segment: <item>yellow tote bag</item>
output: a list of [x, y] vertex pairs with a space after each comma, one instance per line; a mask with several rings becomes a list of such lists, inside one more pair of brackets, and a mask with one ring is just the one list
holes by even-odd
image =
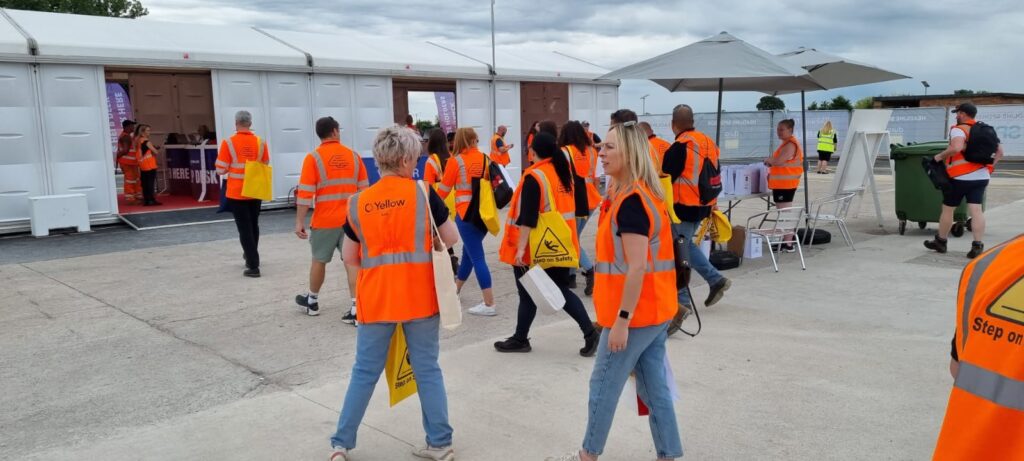
[[[455, 197], [456, 193], [452, 192], [444, 200], [445, 204], [449, 211], [449, 217], [454, 219], [456, 211], [455, 202]], [[433, 185], [434, 190], [436, 191], [440, 188], [440, 183], [438, 183]]]
[[[479, 215], [481, 219], [486, 226], [490, 234], [497, 236], [500, 231], [500, 222], [492, 185], [486, 174], [479, 182]], [[450, 195], [454, 196], [454, 193]]]
[[710, 217], [711, 225], [711, 232], [712, 240], [717, 243], [727, 243], [732, 237], [732, 226], [727, 216], [719, 210], [713, 210]]
[[408, 349], [402, 324], [397, 324], [392, 337], [385, 366], [385, 372], [389, 390], [390, 406], [394, 406], [403, 400], [417, 393], [418, 389], [412, 366], [409, 357]]
[[[548, 185], [546, 210], [539, 215], [537, 227], [531, 230], [529, 237], [530, 258], [533, 265], [539, 265], [543, 268], [560, 267], [575, 268], [579, 267], [578, 251], [573, 240], [573, 232], [559, 211], [553, 207], [554, 199], [550, 183], [546, 180], [542, 182]], [[536, 174], [543, 176], [543, 172], [536, 170]]]
[[249, 198], [267, 201], [273, 200], [272, 185], [272, 166], [258, 161], [246, 161], [245, 166], [245, 176], [243, 182], [242, 195]]
[[666, 208], [673, 224], [679, 224], [682, 222], [675, 213], [674, 208], [673, 183], [670, 175], [662, 174], [659, 178], [665, 197]]

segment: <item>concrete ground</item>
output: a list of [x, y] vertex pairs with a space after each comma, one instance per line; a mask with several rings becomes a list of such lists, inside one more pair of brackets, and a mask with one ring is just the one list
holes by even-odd
[[[339, 264], [331, 265], [320, 318], [305, 317], [293, 304], [294, 295], [305, 290], [309, 247], [290, 233], [293, 215], [285, 211], [265, 214], [261, 244], [263, 279], [242, 279], [241, 251], [230, 223], [137, 232], [105, 227], [89, 234], [34, 239], [20, 236], [0, 240], [0, 459], [36, 460], [53, 459], [325, 459], [352, 363], [355, 329], [339, 321], [347, 300]], [[931, 454], [951, 383], [947, 370], [956, 285], [970, 238], [952, 239], [949, 255], [928, 254], [919, 243], [935, 231], [911, 228], [904, 237], [896, 234], [891, 178], [879, 175], [885, 226], [879, 229], [869, 201], [851, 223], [858, 250], [851, 251], [839, 240], [807, 250], [807, 271], [801, 271], [795, 255], [784, 255], [781, 273], [773, 272], [766, 256], [725, 273], [735, 284], [719, 305], [702, 311], [704, 330], [696, 339], [675, 335], [668, 348], [682, 398], [676, 408], [688, 459], [925, 459]], [[563, 315], [540, 315], [532, 333], [533, 353], [508, 356], [495, 353], [490, 343], [513, 332], [517, 299], [510, 269], [496, 261], [496, 237], [487, 239], [500, 313], [495, 319], [469, 316], [457, 331], [442, 333], [442, 357], [459, 460], [538, 460], [579, 447], [585, 427], [587, 384], [593, 361], [576, 355], [582, 340], [573, 322]], [[409, 449], [423, 440], [416, 398], [388, 409], [385, 387], [380, 386], [364, 422], [354, 460], [412, 460]], [[989, 245], [1012, 237], [1024, 229], [1024, 182], [1018, 178], [996, 178], [988, 195]], [[604, 460], [655, 459], [646, 421], [621, 406]], [[741, 223], [763, 205], [752, 201], [737, 206], [733, 222]], [[824, 191], [831, 176], [811, 175], [811, 191]], [[480, 301], [473, 281], [462, 297], [467, 307]], [[591, 246], [596, 225], [590, 224], [583, 241]], [[695, 295], [703, 299], [707, 287], [698, 286]]]

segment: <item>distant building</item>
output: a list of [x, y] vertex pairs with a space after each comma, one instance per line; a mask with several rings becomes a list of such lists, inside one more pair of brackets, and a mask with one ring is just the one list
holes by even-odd
[[982, 94], [960, 95], [951, 94], [939, 95], [918, 95], [873, 97], [873, 108], [877, 109], [886, 108], [931, 107], [952, 107], [964, 102], [970, 102], [976, 105], [1024, 104], [1024, 94], [1014, 93], [980, 93]]

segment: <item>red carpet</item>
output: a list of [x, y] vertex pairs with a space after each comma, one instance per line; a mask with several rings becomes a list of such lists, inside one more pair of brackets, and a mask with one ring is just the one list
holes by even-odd
[[185, 209], [219, 207], [218, 201], [210, 200], [202, 202], [198, 202], [190, 196], [172, 195], [158, 195], [157, 200], [163, 205], [155, 206], [129, 205], [125, 203], [123, 194], [118, 194], [118, 206], [119, 214], [128, 214], [145, 213], [167, 211]]

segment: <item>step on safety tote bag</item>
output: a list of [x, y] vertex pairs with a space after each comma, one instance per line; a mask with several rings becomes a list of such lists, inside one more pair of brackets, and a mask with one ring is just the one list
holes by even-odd
[[270, 201], [273, 199], [272, 188], [272, 167], [259, 161], [250, 161], [245, 162], [245, 175], [243, 182], [242, 195], [249, 198]]
[[395, 328], [390, 344], [385, 367], [385, 371], [389, 392], [390, 406], [393, 407], [403, 400], [417, 393], [418, 389], [416, 381], [410, 361], [407, 344], [404, 333], [403, 325], [398, 323]]
[[665, 202], [667, 210], [673, 224], [680, 224], [681, 220], [677, 216], [674, 209], [674, 193], [671, 175], [663, 174], [659, 176], [660, 183], [665, 197]]
[[578, 268], [579, 264], [578, 252], [573, 239], [573, 232], [559, 211], [553, 207], [554, 199], [551, 183], [544, 175], [542, 171], [534, 170], [535, 174], [541, 175], [543, 184], [547, 184], [547, 199], [545, 209], [539, 216], [537, 227], [531, 230], [529, 237], [529, 245], [532, 263], [544, 268], [557, 267]]
[[565, 298], [561, 291], [554, 282], [540, 266], [535, 265], [518, 280], [523, 286], [536, 306], [542, 311], [548, 313], [554, 313], [562, 310], [566, 302]]
[[[432, 260], [434, 279], [434, 283], [439, 310], [441, 326], [446, 329], [453, 330], [462, 324], [462, 310], [455, 283], [455, 277], [450, 257], [447, 252], [447, 248], [440, 238], [432, 213], [428, 210], [428, 216], [430, 217], [433, 241], [432, 250]], [[422, 192], [426, 197], [426, 203], [429, 203], [429, 194], [425, 184], [421, 181], [419, 185]]]

